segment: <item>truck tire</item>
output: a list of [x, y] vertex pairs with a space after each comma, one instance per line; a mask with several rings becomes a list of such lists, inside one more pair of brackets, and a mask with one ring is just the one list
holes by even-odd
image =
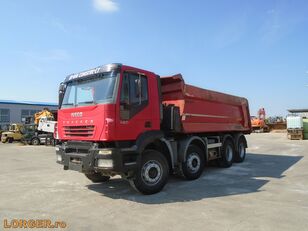
[[228, 168], [228, 167], [232, 166], [233, 161], [235, 153], [235, 149], [233, 140], [230, 138], [225, 139], [225, 140], [221, 149], [221, 157], [218, 161], [219, 166], [222, 167]]
[[235, 152], [234, 160], [235, 162], [240, 163], [244, 161], [246, 156], [246, 144], [245, 139], [244, 137], [240, 137], [238, 141], [238, 145], [236, 154]]
[[187, 149], [185, 162], [181, 164], [180, 168], [180, 175], [186, 179], [189, 180], [194, 180], [199, 178], [203, 172], [205, 164], [204, 155], [204, 154], [200, 148], [194, 145], [189, 145], [188, 149]]
[[110, 179], [110, 176], [106, 176], [102, 175], [99, 173], [94, 172], [92, 173], [85, 173], [85, 176], [94, 183], [102, 182], [106, 182], [107, 181]]
[[34, 145], [40, 145], [40, 141], [39, 138], [34, 138], [31, 140], [31, 144]]
[[143, 194], [148, 195], [157, 193], [161, 191], [167, 182], [169, 174], [169, 166], [167, 160], [163, 154], [158, 151], [154, 150], [145, 150], [142, 155], [141, 163], [139, 165], [134, 178], [130, 179], [129, 181], [132, 187], [136, 190]]
[[8, 143], [13, 143], [14, 139], [11, 137], [8, 138]]

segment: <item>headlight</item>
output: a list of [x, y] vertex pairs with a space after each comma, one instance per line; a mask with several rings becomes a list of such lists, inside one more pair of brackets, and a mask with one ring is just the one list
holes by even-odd
[[113, 160], [109, 159], [98, 159], [97, 165], [99, 166], [97, 167], [108, 168], [112, 168], [113, 166]]
[[112, 154], [112, 151], [110, 150], [99, 150], [98, 154], [104, 155], [108, 155]]
[[57, 160], [58, 162], [62, 162], [62, 156], [58, 154], [57, 155]]

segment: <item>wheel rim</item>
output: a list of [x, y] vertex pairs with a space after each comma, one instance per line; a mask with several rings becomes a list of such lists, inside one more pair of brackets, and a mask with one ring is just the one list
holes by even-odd
[[199, 155], [200, 154], [194, 153], [190, 153], [187, 159], [187, 166], [190, 172], [195, 173], [200, 169], [201, 161]]
[[145, 163], [142, 168], [141, 175], [144, 182], [149, 185], [153, 185], [157, 184], [160, 180], [162, 176], [163, 172], [161, 164], [159, 162], [152, 160]]
[[226, 160], [229, 162], [231, 162], [233, 157], [233, 150], [231, 146], [232, 145], [228, 145], [226, 148]]
[[240, 158], [243, 158], [245, 154], [245, 147], [243, 143], [240, 143], [239, 148], [239, 152]]
[[34, 141], [33, 139], [33, 144], [35, 145], [39, 145], [37, 144], [39, 143], [37, 139], [35, 139]]

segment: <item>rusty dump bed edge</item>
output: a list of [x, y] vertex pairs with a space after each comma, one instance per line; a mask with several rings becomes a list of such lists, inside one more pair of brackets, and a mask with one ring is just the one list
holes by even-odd
[[161, 78], [163, 104], [173, 104], [179, 107], [180, 111], [182, 126], [182, 133], [219, 132], [236, 132], [240, 131], [247, 134], [251, 132], [250, 118], [248, 100], [242, 97], [235, 96], [214, 91], [208, 90], [185, 84], [184, 80], [180, 74]]

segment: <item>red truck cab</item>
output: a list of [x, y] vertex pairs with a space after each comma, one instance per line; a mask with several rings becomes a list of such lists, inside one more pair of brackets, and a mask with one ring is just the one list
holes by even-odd
[[[58, 135], [60, 143], [56, 148], [57, 162], [63, 165], [65, 170], [74, 170], [82, 172], [93, 182], [107, 181], [111, 176], [119, 174], [126, 179], [139, 191], [145, 194], [150, 194], [158, 192], [162, 189], [167, 181], [169, 173], [177, 173], [188, 179], [196, 179], [202, 174], [204, 163], [218, 158], [221, 166], [230, 167], [234, 161], [241, 162], [245, 157], [247, 144], [244, 134], [250, 133], [251, 127], [249, 117], [248, 101], [242, 98], [192, 87], [185, 84], [181, 76], [173, 76], [161, 79], [156, 73], [120, 64], [109, 64], [86, 71], [69, 75], [59, 87]], [[194, 96], [194, 91], [199, 94]]]
[[108, 142], [126, 140], [135, 140], [142, 133], [146, 131], [156, 130], [160, 130], [160, 104], [158, 92], [158, 85], [159, 77], [153, 73], [135, 68], [117, 64], [110, 64], [84, 73], [74, 74], [67, 77], [64, 83], [65, 91], [59, 112], [59, 135], [61, 140], [104, 141]]

